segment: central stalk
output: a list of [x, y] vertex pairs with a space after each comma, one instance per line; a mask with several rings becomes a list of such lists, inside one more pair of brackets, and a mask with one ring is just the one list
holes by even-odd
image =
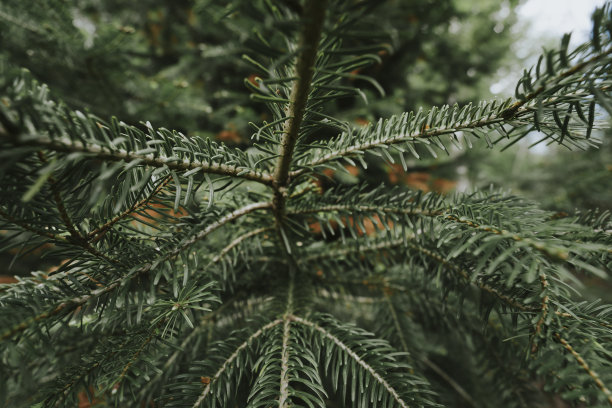
[[308, 0], [305, 5], [303, 12], [301, 32], [298, 42], [298, 54], [295, 69], [296, 78], [293, 82], [288, 106], [286, 108], [286, 115], [287, 119], [284, 123], [282, 137], [280, 143], [279, 158], [273, 176], [273, 185], [275, 189], [275, 208], [281, 213], [284, 206], [284, 191], [289, 179], [289, 171], [292, 158], [307, 104], [313, 76], [319, 42], [325, 16], [326, 0]]

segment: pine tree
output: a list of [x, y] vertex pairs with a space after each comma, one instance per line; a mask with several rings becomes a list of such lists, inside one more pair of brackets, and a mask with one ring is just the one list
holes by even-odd
[[[0, 68], [0, 217], [3, 249], [17, 248], [22, 254], [42, 248], [46, 256], [64, 261], [55, 272], [36, 271], [16, 283], [0, 286], [0, 400], [6, 406], [75, 406], [81, 393], [106, 406], [223, 407], [332, 407], [541, 406], [553, 394], [576, 406], [612, 406], [612, 307], [581, 296], [581, 280], [593, 277], [608, 279], [612, 263], [611, 213], [594, 210], [569, 214], [544, 211], [535, 203], [496, 189], [446, 195], [362, 183], [348, 185], [325, 180], [325, 169], [343, 172], [349, 165], [366, 170], [375, 159], [404, 166], [429, 155], [441, 155], [482, 141], [494, 148], [511, 146], [536, 129], [546, 142], [579, 149], [599, 145], [593, 130], [602, 125], [596, 116], [611, 113], [612, 9], [609, 4], [593, 13], [592, 40], [571, 51], [565, 35], [558, 48], [543, 52], [536, 66], [524, 72], [513, 99], [422, 109], [382, 118], [360, 127], [334, 116], [333, 104], [345, 98], [365, 96], [354, 80], [379, 86], [363, 72], [390, 50], [374, 12], [380, 1], [261, 1], [241, 3], [242, 17], [261, 21], [265, 30], [248, 40], [253, 52], [244, 58], [259, 74], [244, 81], [254, 100], [268, 108], [269, 118], [253, 125], [253, 146], [245, 150], [144, 123], [136, 125], [74, 109], [27, 72], [4, 60]], [[28, 30], [62, 29], [29, 25]]]

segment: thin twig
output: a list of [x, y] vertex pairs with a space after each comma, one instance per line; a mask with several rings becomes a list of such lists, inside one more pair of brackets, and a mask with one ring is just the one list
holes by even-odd
[[612, 405], [612, 392], [605, 385], [601, 379], [595, 371], [589, 367], [589, 365], [571, 345], [557, 333], [555, 333], [555, 336], [565, 349], [569, 351], [576, 360], [581, 368], [588, 373], [588, 374], [593, 380], [599, 389], [603, 392], [606, 397], [608, 402]]
[[56, 393], [56, 395], [61, 392], [61, 396], [54, 405], [57, 407], [61, 405], [61, 404], [69, 394], [70, 389], [88, 374], [104, 363], [112, 358], [122, 350], [125, 345], [129, 343], [130, 337], [127, 337], [123, 342], [116, 347], [109, 353], [105, 355], [105, 357], [93, 362], [86, 370], [80, 369], [80, 375], [75, 379], [69, 382], [63, 386], [60, 392]]
[[[574, 66], [548, 81], [535, 91], [526, 96], [524, 100], [516, 102], [506, 109], [495, 115], [491, 115], [485, 119], [470, 122], [459, 126], [432, 128], [421, 128], [417, 132], [410, 134], [401, 134], [396, 137], [387, 138], [350, 146], [335, 152], [330, 153], [312, 162], [303, 165], [303, 168], [293, 171], [289, 173], [289, 178], [293, 179], [305, 173], [311, 168], [339, 158], [378, 147], [391, 145], [421, 139], [427, 139], [448, 134], [452, 134], [461, 131], [503, 124], [510, 120], [530, 113], [532, 108], [524, 106], [528, 103], [532, 101], [545, 91], [553, 84], [577, 72], [612, 53], [612, 48]], [[544, 102], [551, 103], [557, 102], [553, 98]]]
[[[537, 310], [521, 303], [505, 295], [494, 288], [484, 283], [478, 281], [474, 282], [471, 281], [468, 271], [460, 268], [436, 253], [426, 248], [412, 242], [408, 242], [403, 239], [393, 240], [394, 241], [384, 242], [370, 246], [360, 246], [326, 253], [307, 256], [300, 259], [300, 263], [326, 258], [342, 259], [352, 253], [377, 252], [384, 249], [392, 249], [407, 246], [412, 248], [433, 259], [447, 268], [457, 273], [463, 278], [466, 283], [474, 285], [480, 289], [493, 295], [509, 305], [523, 311], [533, 311]], [[406, 239], [415, 238], [408, 235]]]
[[268, 185], [272, 185], [273, 179], [271, 175], [244, 168], [223, 164], [205, 162], [193, 160], [178, 160], [173, 157], [166, 157], [156, 156], [152, 154], [137, 154], [121, 149], [110, 150], [109, 148], [90, 143], [85, 145], [81, 142], [68, 139], [59, 139], [38, 138], [21, 141], [18, 144], [35, 146], [58, 152], [71, 153], [84, 153], [91, 157], [101, 160], [130, 162], [137, 160], [146, 165], [153, 167], [165, 167], [172, 170], [185, 171], [199, 169], [205, 173], [242, 178]]
[[48, 238], [54, 241], [65, 243], [67, 242], [66, 238], [62, 236], [56, 235], [46, 231], [37, 229], [22, 221], [13, 217], [9, 214], [0, 209], [0, 216], [2, 217], [11, 223], [16, 225], [26, 230], [42, 237]]
[[163, 262], [174, 257], [197, 241], [203, 239], [211, 233], [226, 224], [252, 212], [263, 209], [268, 209], [272, 208], [272, 203], [266, 202], [259, 202], [250, 204], [236, 210], [222, 217], [217, 221], [213, 223], [192, 237], [184, 241], [176, 248], [158, 262]]
[[459, 217], [449, 213], [452, 209], [425, 210], [418, 208], [404, 208], [382, 207], [364, 205], [342, 204], [336, 205], [328, 205], [319, 207], [300, 209], [292, 209], [287, 214], [306, 214], [322, 212], [334, 212], [338, 211], [357, 212], [365, 212], [384, 213], [433, 217], [438, 217], [447, 220], [466, 225], [471, 228], [501, 236], [519, 242], [523, 242], [538, 251], [552, 259], [558, 261], [566, 261], [569, 256], [567, 251], [557, 248], [550, 248], [541, 242], [531, 238], [522, 236], [518, 233], [481, 224], [463, 217]]
[[390, 311], [395, 327], [397, 333], [404, 352], [408, 353], [410, 352], [402, 329], [400, 323], [398, 316], [392, 301], [391, 297], [388, 292], [383, 289], [382, 293], [386, 301]]
[[156, 376], [147, 383], [144, 388], [141, 389], [140, 393], [145, 394], [150, 386], [156, 387], [157, 383], [167, 371], [175, 362], [180, 355], [186, 351], [187, 345], [209, 325], [217, 316], [219, 314], [229, 307], [243, 293], [239, 293], [226, 301], [218, 308], [202, 317], [198, 326], [194, 329], [186, 336], [173, 354], [168, 358], [166, 360], [163, 366]]
[[208, 264], [205, 269], [218, 262], [224, 257], [235, 247], [245, 240], [264, 232], [273, 230], [273, 227], [262, 227], [257, 229], [250, 231], [238, 237], [220, 251]]
[[545, 294], [548, 290], [549, 285], [548, 280], [546, 275], [542, 272], [540, 275], [540, 280], [542, 288], [542, 294], [544, 294], [541, 303], [541, 315], [536, 325], [536, 329], [535, 332], [537, 336], [541, 333], [544, 322], [548, 313], [549, 306], [549, 302], [550, 298], [547, 294]]
[[293, 302], [294, 280], [293, 274], [290, 278], [288, 290], [288, 295], [286, 311], [283, 317], [283, 334], [281, 352], [280, 392], [279, 393], [279, 408], [287, 408], [289, 401], [289, 359], [290, 347], [289, 349], [290, 331], [291, 320], [289, 317], [293, 312]]
[[[47, 180], [48, 180], [51, 190], [58, 212], [63, 223], [69, 233], [71, 238], [70, 242], [79, 246], [89, 253], [114, 265], [123, 265], [123, 263], [108, 256], [102, 253], [92, 246], [87, 240], [76, 228], [67, 210], [58, 186], [58, 183], [53, 176], [49, 176]], [[47, 161], [43, 152], [39, 151], [37, 154], [42, 163], [46, 163]]]
[[81, 306], [91, 299], [101, 296], [113, 290], [122, 284], [126, 278], [122, 278], [117, 280], [105, 287], [97, 289], [85, 295], [79, 296], [62, 302], [55, 306], [54, 308], [41, 313], [22, 322], [3, 332], [0, 336], [0, 341], [10, 338], [16, 334], [23, 331], [31, 324], [58, 314], [65, 310], [71, 311]]
[[[436, 253], [428, 249], [413, 243], [408, 243], [409, 246], [440, 263], [446, 267], [458, 273], [466, 282], [471, 283], [471, 280], [467, 271], [451, 263], [443, 257]], [[482, 282], [473, 282], [477, 287], [497, 297], [509, 305], [524, 311], [531, 311], [531, 308], [501, 293], [496, 289]]]
[[264, 333], [274, 327], [284, 322], [283, 319], [276, 319], [257, 330], [242, 343], [236, 349], [225, 361], [206, 386], [193, 406], [193, 408], [198, 408], [204, 400], [210, 393], [211, 385], [215, 383], [238, 356], [240, 352], [250, 345], [251, 342], [259, 337]]
[[139, 356], [146, 347], [153, 339], [155, 336], [155, 330], [152, 330], [150, 334], [144, 341], [136, 352], [124, 367], [121, 372], [118, 379], [114, 383], [118, 384], [121, 382], [127, 373], [129, 369], [137, 360]]
[[353, 360], [373, 377], [392, 397], [402, 408], [408, 408], [409, 406], [400, 396], [396, 390], [370, 365], [365, 361], [347, 345], [331, 333], [315, 323], [303, 318], [293, 315], [289, 316], [291, 320], [309, 327], [317, 331], [330, 340]]
[[472, 397], [467, 393], [467, 391], [440, 367], [426, 357], [422, 357], [421, 360], [422, 362], [450, 385], [469, 405], [473, 407], [477, 407], [476, 403]]
[[150, 201], [154, 197], [161, 192], [163, 188], [167, 185], [170, 179], [170, 176], [168, 176], [162, 180], [158, 186], [145, 198], [138, 202], [133, 204], [131, 207], [107, 222], [103, 225], [93, 230], [87, 235], [87, 239], [93, 242], [99, 241], [110, 228], [115, 224], [121, 220], [137, 211], [141, 208], [147, 205]]

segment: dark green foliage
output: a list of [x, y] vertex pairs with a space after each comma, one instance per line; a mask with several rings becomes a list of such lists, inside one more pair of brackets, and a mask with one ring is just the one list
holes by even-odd
[[[83, 13], [113, 22], [107, 10], [139, 25], [139, 12], [169, 11], [158, 16], [187, 24], [153, 26], [148, 50], [137, 36], [132, 43], [123, 36], [143, 29], [124, 26], [112, 34], [102, 31], [85, 50], [68, 21], [76, 10], [51, 0], [38, 10], [10, 0], [1, 6], [0, 17], [12, 23], [0, 29], [3, 43], [9, 44], [0, 63], [0, 248], [22, 257], [37, 250], [60, 266], [52, 271], [40, 270], [0, 288], [0, 401], [3, 406], [74, 406], [84, 395], [104, 406], [231, 407], [334, 407], [543, 406], [553, 394], [575, 407], [612, 405], [611, 306], [581, 297], [581, 280], [608, 280], [612, 264], [612, 218], [606, 210], [587, 210], [571, 214], [546, 211], [533, 202], [493, 188], [450, 196], [388, 187], [365, 180], [325, 178], [327, 169], [341, 173], [347, 165], [380, 170], [380, 163], [401, 164], [406, 171], [415, 161], [484, 143], [493, 148], [518, 144], [532, 129], [541, 131], [545, 142], [581, 149], [600, 144], [593, 129], [600, 125], [599, 115], [611, 106], [612, 11], [609, 5], [594, 14], [593, 40], [571, 51], [565, 36], [558, 49], [550, 50], [518, 81], [515, 99], [419, 109], [400, 114], [376, 101], [372, 124], [359, 128], [351, 123], [360, 111], [358, 99], [373, 99], [368, 87], [384, 94], [394, 86], [372, 78], [380, 68], [389, 81], [419, 49], [406, 46], [419, 36], [411, 29], [392, 36], [406, 10], [399, 2], [258, 1], [223, 6], [202, 0], [194, 7], [149, 1], [128, 6], [105, 2], [81, 2]], [[189, 86], [193, 103], [211, 107], [211, 116], [200, 118], [184, 113], [164, 83], [160, 100], [173, 106], [167, 113], [147, 107], [149, 71], [161, 76], [167, 68], [213, 85], [213, 95], [202, 96]], [[234, 119], [253, 124], [253, 143], [247, 148], [234, 147], [183, 131], [202, 126], [215, 133], [220, 123]], [[200, 60], [184, 52], [173, 38], [208, 39], [202, 53], [221, 56], [214, 70], [190, 69], [190, 62]], [[18, 44], [31, 43], [35, 57], [50, 63], [56, 71], [18, 68], [29, 63]], [[31, 26], [45, 7], [57, 6], [57, 27]], [[428, 17], [434, 25], [454, 17], [451, 2]], [[107, 79], [112, 99], [98, 94], [94, 66]], [[177, 132], [155, 127], [140, 115], [157, 113], [164, 126], [179, 125]], [[243, 82], [251, 92], [250, 102], [233, 86], [254, 69], [258, 73]], [[74, 94], [64, 73], [82, 72]], [[133, 54], [151, 59], [152, 66], [134, 64]], [[105, 59], [108, 44], [117, 46], [116, 60]], [[440, 92], [455, 92], [461, 79], [461, 75]], [[451, 39], [436, 40], [441, 50], [450, 50]], [[115, 108], [127, 118], [103, 119]], [[230, 102], [214, 101], [225, 86]], [[377, 66], [389, 52], [397, 61]], [[219, 26], [195, 25], [192, 17]], [[44, 55], [65, 48], [66, 56]], [[489, 64], [471, 62], [484, 73]], [[418, 102], [438, 102], [436, 95]], [[223, 42], [231, 34], [240, 40]], [[493, 60], [502, 53], [490, 49]]]

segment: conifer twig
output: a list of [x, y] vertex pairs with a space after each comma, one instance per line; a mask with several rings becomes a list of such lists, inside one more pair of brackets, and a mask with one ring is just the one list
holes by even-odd
[[537, 240], [527, 237], [523, 237], [519, 233], [480, 224], [475, 221], [449, 213], [451, 209], [426, 210], [415, 208], [404, 209], [404, 208], [381, 207], [364, 205], [340, 204], [338, 205], [329, 205], [312, 208], [291, 210], [288, 214], [305, 214], [321, 212], [351, 211], [398, 214], [407, 215], [413, 215], [431, 217], [438, 217], [450, 221], [466, 225], [471, 228], [501, 236], [519, 242], [523, 242], [533, 248], [556, 261], [566, 261], [569, 256], [567, 251], [557, 248], [550, 248], [541, 242]]
[[230, 252], [234, 248], [242, 242], [254, 236], [264, 232], [273, 230], [273, 227], [261, 227], [248, 232], [238, 237], [231, 242], [218, 253], [208, 264], [205, 269], [218, 262]]
[[137, 211], [148, 204], [155, 196], [161, 192], [163, 188], [167, 185], [170, 179], [170, 176], [166, 176], [159, 184], [147, 197], [136, 203], [104, 224], [88, 233], [87, 239], [95, 242], [101, 239], [108, 230], [115, 224], [121, 220]]
[[105, 355], [105, 357], [97, 361], [94, 361], [86, 370], [82, 370], [79, 375], [78, 380], [72, 380], [62, 386], [61, 392], [61, 397], [56, 401], [55, 406], [60, 406], [61, 402], [65, 400], [68, 395], [71, 388], [81, 379], [101, 365], [105, 362], [109, 360], [119, 353], [129, 342], [130, 338], [128, 336], [122, 343], [118, 345], [116, 349]]
[[[414, 249], [435, 260], [444, 266], [456, 272], [468, 283], [472, 283], [467, 271], [451, 263], [443, 257], [428, 249], [413, 243], [408, 243], [408, 245]], [[478, 288], [495, 296], [509, 305], [524, 311], [530, 311], [531, 309], [527, 306], [505, 295], [489, 285], [488, 285], [479, 281], [477, 282], [473, 282]]]
[[107, 286], [95, 290], [87, 294], [63, 301], [52, 308], [33, 317], [27, 319], [0, 334], [0, 342], [14, 336], [14, 335], [23, 331], [31, 324], [59, 314], [65, 310], [72, 311], [86, 303], [91, 299], [101, 296], [113, 290], [117, 287], [121, 285], [125, 278], [120, 278]]
[[[300, 258], [300, 264], [314, 260], [325, 258], [332, 258], [341, 259], [352, 253], [377, 252], [386, 249], [393, 249], [402, 247], [406, 245], [436, 261], [445, 267], [459, 274], [466, 283], [475, 285], [476, 287], [495, 296], [510, 306], [514, 307], [522, 311], [536, 311], [540, 309], [530, 307], [519, 302], [500, 292], [491, 286], [479, 281], [471, 281], [468, 271], [460, 268], [434, 252], [424, 247], [418, 245], [412, 242], [407, 242], [403, 238], [370, 246], [360, 246], [331, 252], [312, 255]], [[407, 236], [406, 239], [411, 239], [415, 236]], [[391, 288], [385, 286], [382, 288]]]
[[53, 234], [49, 232], [35, 228], [26, 223], [21, 220], [15, 218], [1, 209], [0, 210], [0, 216], [11, 223], [16, 225], [26, 230], [42, 237], [48, 238], [50, 240], [64, 243], [67, 242], [66, 238], [62, 236]]
[[450, 385], [468, 404], [473, 407], [477, 407], [477, 406], [474, 400], [460, 384], [456, 381], [439, 366], [425, 356], [420, 359], [424, 364]]
[[[58, 183], [53, 176], [49, 176], [48, 179], [57, 210], [64, 225], [69, 233], [71, 238], [70, 242], [74, 243], [93, 255], [106, 261], [114, 265], [123, 265], [120, 261], [111, 258], [93, 247], [88, 241], [76, 228], [67, 210], [58, 187]], [[47, 161], [43, 152], [39, 151], [37, 154], [42, 163], [46, 163]]]
[[0, 341], [7, 339], [24, 330], [32, 323], [54, 316], [65, 310], [73, 310], [84, 304], [90, 300], [98, 297], [110, 292], [120, 286], [125, 282], [135, 278], [137, 276], [147, 273], [156, 265], [164, 262], [176, 256], [182, 251], [198, 240], [202, 239], [212, 232], [229, 222], [234, 220], [253, 211], [271, 207], [271, 203], [254, 203], [234, 211], [215, 222], [202, 231], [180, 245], [164, 257], [152, 263], [147, 263], [132, 273], [118, 279], [106, 286], [95, 290], [87, 294], [63, 301], [51, 309], [29, 318], [0, 334]]
[[153, 339], [155, 336], [155, 330], [152, 330], [149, 336], [147, 336], [139, 348], [128, 362], [124, 367], [121, 372], [118, 379], [114, 383], [119, 384], [123, 379], [132, 365], [135, 363], [142, 352], [146, 347]]
[[296, 322], [311, 328], [317, 331], [330, 340], [353, 360], [371, 375], [393, 398], [402, 408], [408, 408], [409, 406], [400, 396], [396, 390], [370, 365], [366, 362], [354, 351], [337, 337], [319, 325], [306, 319], [293, 315], [288, 318]]
[[217, 221], [211, 224], [201, 231], [192, 237], [184, 241], [160, 261], [161, 262], [168, 260], [174, 257], [197, 241], [203, 239], [211, 233], [226, 224], [252, 212], [258, 210], [272, 208], [272, 203], [264, 202], [250, 204], [236, 210], [222, 217]]
[[546, 292], [548, 291], [549, 283], [546, 274], [542, 271], [540, 275], [540, 280], [542, 288], [542, 294], [544, 294], [541, 303], [541, 315], [536, 325], [535, 331], [536, 335], [541, 335], [542, 327], [548, 314], [549, 306], [549, 302], [550, 298]]
[[176, 158], [155, 156], [152, 154], [138, 154], [121, 149], [111, 150], [102, 146], [90, 143], [86, 145], [78, 141], [59, 139], [38, 138], [19, 142], [20, 145], [28, 145], [40, 147], [52, 151], [67, 153], [83, 153], [89, 156], [100, 160], [129, 162], [139, 160], [143, 164], [158, 168], [165, 167], [172, 170], [185, 171], [199, 169], [205, 173], [242, 178], [268, 185], [272, 184], [273, 179], [271, 175], [230, 165], [191, 160], [177, 160]]
[[606, 386], [598, 375], [588, 364], [582, 357], [571, 345], [568, 341], [561, 337], [561, 335], [555, 332], [555, 337], [562, 345], [566, 350], [568, 350], [578, 363], [581, 368], [590, 376], [600, 390], [603, 392], [607, 399], [608, 403], [612, 405], [612, 392]]
[[[479, 128], [486, 128], [503, 124], [514, 118], [516, 118], [529, 113], [531, 108], [525, 106], [555, 84], [564, 79], [579, 72], [590, 65], [612, 54], [612, 48], [597, 54], [588, 60], [579, 63], [561, 73], [543, 84], [536, 90], [526, 96], [524, 100], [518, 101], [498, 114], [489, 116], [485, 119], [477, 120], [456, 126], [452, 126], [432, 128], [422, 128], [411, 134], [401, 134], [395, 137], [362, 143], [346, 147], [338, 151], [329, 153], [310, 163], [305, 164], [303, 168], [290, 172], [288, 176], [292, 179], [306, 173], [308, 168], [312, 168], [354, 153], [361, 152], [382, 146], [387, 146], [413, 140], [426, 139], [467, 130]], [[555, 101], [555, 97], [543, 102], [551, 103]]]
[[153, 379], [151, 379], [145, 387], [154, 386], [157, 382], [164, 374], [175, 362], [180, 355], [184, 352], [188, 344], [205, 329], [205, 327], [221, 313], [235, 302], [237, 298], [241, 296], [241, 292], [236, 294], [216, 309], [202, 317], [198, 326], [193, 329], [182, 341], [175, 352], [165, 361], [161, 369]]
[[409, 353], [409, 349], [402, 329], [399, 320], [398, 316], [392, 301], [391, 297], [388, 292], [383, 289], [382, 294], [386, 301], [394, 323], [396, 331], [400, 340], [403, 350], [407, 353]]
[[241, 351], [250, 345], [251, 342], [259, 337], [264, 333], [274, 327], [284, 322], [283, 319], [277, 319], [263, 326], [256, 331], [237, 347], [233, 353], [228, 357], [206, 386], [193, 406], [193, 408], [198, 408], [210, 392], [211, 385], [219, 379], [224, 372], [233, 362], [238, 356]]

